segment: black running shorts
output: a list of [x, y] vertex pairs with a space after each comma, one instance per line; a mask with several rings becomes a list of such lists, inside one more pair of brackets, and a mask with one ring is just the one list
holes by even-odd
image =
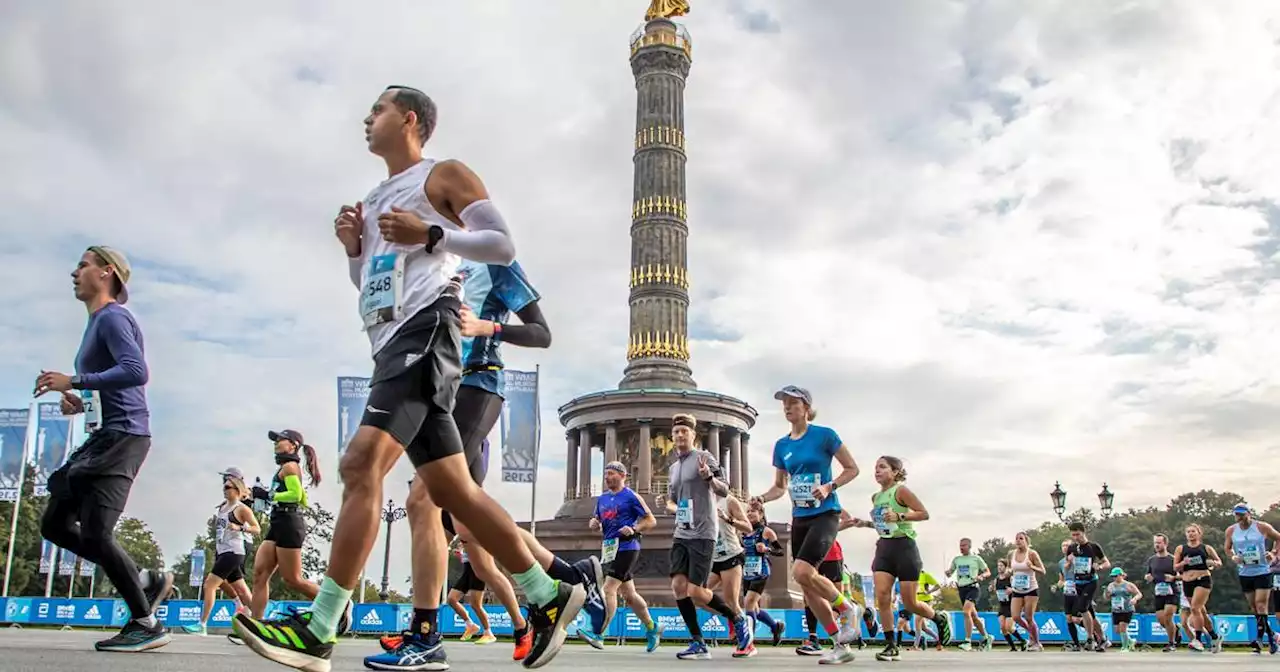
[[1094, 608], [1093, 602], [1098, 586], [1098, 582], [1094, 580], [1086, 583], [1075, 582], [1075, 596], [1064, 596], [1066, 614], [1070, 616], [1081, 616]]
[[1134, 612], [1119, 612], [1113, 611], [1111, 614], [1113, 625], [1126, 625], [1132, 621]]
[[917, 545], [914, 539], [907, 537], [895, 537], [885, 538], [878, 538], [872, 563], [872, 571], [889, 574], [902, 582], [918, 582], [922, 568], [922, 562]]
[[446, 457], [463, 452], [463, 444], [453, 413], [461, 376], [459, 315], [460, 301], [451, 295], [446, 295], [409, 318], [377, 354], [366, 407], [360, 424], [384, 430], [402, 445], [415, 467]]
[[972, 603], [976, 605], [980, 596], [980, 590], [978, 584], [973, 584], [966, 586], [958, 587], [958, 596], [962, 605], [965, 603]]
[[[793, 517], [790, 545], [793, 560], [801, 560], [815, 567], [821, 564], [835, 541], [839, 528], [841, 512], [836, 509], [807, 517]], [[839, 583], [838, 577], [834, 582]]]
[[105, 509], [119, 514], [126, 506], [133, 481], [149, 452], [151, 437], [124, 433], [115, 430], [99, 429], [91, 434], [80, 448], [70, 455], [67, 462], [53, 472], [48, 479], [48, 492], [52, 500], [60, 500], [59, 507], [72, 506], [83, 510], [87, 507]]
[[485, 583], [477, 577], [470, 563], [464, 563], [462, 566], [462, 571], [459, 577], [449, 589], [465, 594], [471, 591], [485, 591]]
[[738, 554], [723, 561], [713, 562], [711, 570], [711, 574], [719, 574], [744, 565], [745, 561], [745, 552]]
[[1011, 605], [1011, 601], [998, 602], [998, 616], [1006, 618], [1012, 618]]
[[1239, 580], [1242, 591], [1247, 594], [1251, 594], [1256, 591], [1271, 590], [1272, 584], [1272, 579], [1270, 574], [1256, 576], [1239, 576]]
[[297, 505], [283, 505], [277, 504], [274, 508], [270, 517], [270, 527], [263, 541], [276, 543], [277, 548], [286, 549], [301, 549], [304, 545], [307, 533], [307, 524]]
[[714, 548], [714, 540], [708, 539], [673, 539], [670, 551], [670, 576], [684, 575], [689, 583], [699, 587], [705, 587], [709, 579]]
[[745, 581], [743, 585], [743, 595], [753, 592], [759, 594], [763, 594], [766, 588], [768, 579], [764, 578], [765, 579], [758, 579]]
[[819, 574], [831, 581], [839, 587], [842, 582], [843, 564], [843, 560], [822, 561], [817, 567]]
[[243, 570], [245, 555], [231, 552], [223, 553], [217, 555], [213, 564], [210, 574], [230, 583], [244, 579]]
[[624, 583], [633, 579], [633, 570], [640, 554], [640, 549], [617, 551], [613, 561], [604, 565], [603, 569], [605, 576], [613, 578]]

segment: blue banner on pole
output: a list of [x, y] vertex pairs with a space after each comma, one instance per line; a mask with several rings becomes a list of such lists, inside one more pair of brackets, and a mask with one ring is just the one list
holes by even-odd
[[540, 431], [540, 420], [538, 390], [539, 383], [537, 372], [504, 370], [504, 402], [501, 419], [502, 461], [502, 482], [534, 483], [537, 471]]
[[29, 409], [0, 409], [0, 502], [14, 502], [18, 500], [19, 488], [26, 456], [26, 441], [30, 416]]
[[46, 496], [49, 475], [64, 464], [69, 452], [69, 446], [71, 419], [67, 416], [62, 415], [59, 403], [39, 403], [38, 407], [36, 437], [33, 458], [35, 469], [34, 496]]
[[46, 574], [53, 570], [54, 560], [57, 553], [57, 547], [51, 542], [46, 539], [42, 539], [41, 554], [38, 574]]
[[359, 427], [367, 402], [370, 378], [362, 377], [337, 377], [338, 416], [338, 448], [339, 458], [345, 451], [347, 446]]
[[204, 548], [194, 548], [191, 552], [191, 568], [190, 572], [189, 585], [193, 587], [198, 587], [202, 585], [205, 573], [205, 566], [206, 560]]
[[78, 559], [76, 554], [66, 549], [62, 549], [58, 569], [58, 576], [74, 576], [76, 569], [76, 563]]

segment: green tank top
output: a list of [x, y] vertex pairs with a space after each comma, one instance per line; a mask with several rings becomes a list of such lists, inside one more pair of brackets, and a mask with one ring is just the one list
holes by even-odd
[[896, 494], [901, 484], [895, 484], [888, 489], [873, 494], [872, 520], [876, 530], [881, 538], [917, 538], [912, 521], [895, 522], [884, 521], [885, 513], [890, 511], [900, 514], [908, 513], [908, 508], [897, 501]]

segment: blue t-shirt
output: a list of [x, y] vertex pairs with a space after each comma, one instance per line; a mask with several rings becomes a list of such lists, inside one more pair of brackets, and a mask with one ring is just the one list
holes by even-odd
[[[603, 540], [617, 539], [620, 537], [619, 530], [623, 527], [635, 527], [639, 520], [643, 519], [647, 513], [637, 494], [628, 487], [624, 487], [616, 494], [606, 489], [597, 498], [595, 517], [600, 521]], [[618, 551], [639, 550], [640, 544], [638, 538], [619, 542]]]
[[[464, 260], [457, 269], [463, 280], [464, 302], [481, 319], [505, 324], [511, 313], [519, 311], [541, 298], [516, 261], [509, 266], [485, 264]], [[468, 337], [462, 339], [461, 359], [463, 366], [463, 377], [461, 384], [480, 388], [502, 396], [502, 360], [499, 353], [501, 339], [488, 337]]]
[[826, 427], [810, 424], [804, 434], [798, 440], [785, 435], [776, 442], [773, 454], [773, 467], [787, 472], [790, 477], [789, 489], [793, 505], [793, 518], [810, 517], [831, 511], [841, 511], [837, 495], [833, 491], [826, 499], [819, 502], [808, 492], [815, 486], [832, 482], [832, 461], [842, 442], [834, 430]]
[[100, 400], [101, 428], [134, 435], [149, 436], [149, 411], [144, 387], [150, 377], [144, 354], [143, 335], [132, 313], [118, 303], [112, 302], [90, 315], [75, 362], [75, 369], [80, 378], [79, 390], [96, 392]]

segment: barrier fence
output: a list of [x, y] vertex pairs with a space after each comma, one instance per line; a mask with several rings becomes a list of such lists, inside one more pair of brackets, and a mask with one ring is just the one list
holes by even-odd
[[[1, 623], [8, 624], [81, 627], [122, 627], [130, 613], [121, 599], [17, 598], [0, 598]], [[412, 606], [407, 604], [362, 603], [354, 605], [353, 630], [359, 634], [383, 634], [407, 630], [412, 616]], [[202, 607], [198, 600], [171, 600], [157, 609], [156, 617], [168, 627], [173, 628], [198, 623]], [[1255, 639], [1256, 622], [1253, 616], [1226, 615], [1215, 617], [1218, 630], [1228, 644], [1247, 644]], [[1168, 641], [1165, 632], [1152, 614], [1135, 614], [1128, 631], [1136, 641], [1160, 644]], [[628, 608], [620, 608], [608, 630], [607, 637], [644, 640], [644, 630], [638, 618]], [[651, 615], [664, 629], [664, 639], [687, 640], [690, 635], [676, 608], [650, 608]], [[1060, 643], [1069, 640], [1065, 618], [1062, 613], [1039, 613], [1037, 618], [1041, 642]], [[806, 632], [803, 610], [766, 610], [785, 626], [785, 639], [793, 641], [803, 638]], [[727, 640], [728, 630], [723, 617], [699, 611], [704, 638]], [[507, 612], [500, 605], [485, 605], [493, 631], [498, 636], [512, 635], [513, 625]], [[219, 600], [214, 603], [209, 626], [213, 628], [229, 628], [235, 608], [230, 600]], [[446, 635], [461, 635], [465, 623], [447, 607], [440, 610], [440, 631]], [[267, 613], [268, 618], [290, 608], [307, 609], [311, 603], [271, 601]], [[997, 613], [979, 612], [988, 630], [1000, 640]], [[952, 626], [957, 638], [963, 636], [963, 615], [957, 612], [951, 612]], [[585, 614], [581, 612], [569, 629], [571, 633], [586, 623]], [[757, 623], [757, 634], [764, 640], [770, 636], [768, 629]], [[1110, 632], [1110, 614], [1100, 614], [1099, 618]]]

